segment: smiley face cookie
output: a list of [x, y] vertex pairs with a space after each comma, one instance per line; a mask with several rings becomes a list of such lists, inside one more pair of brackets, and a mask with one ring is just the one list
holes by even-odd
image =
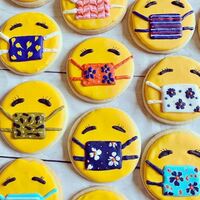
[[33, 7], [38, 7], [43, 5], [47, 3], [49, 0], [10, 0], [12, 1], [18, 5], [21, 6], [30, 8]]
[[196, 200], [200, 198], [200, 175], [199, 171], [200, 161], [200, 151], [199, 153], [200, 136], [190, 131], [184, 130], [174, 129], [176, 130], [169, 130], [161, 133], [157, 135], [148, 143], [146, 148], [142, 157], [141, 166], [141, 177], [145, 187], [149, 193], [154, 199], [163, 200]]
[[0, 173], [0, 199], [3, 200], [23, 200], [21, 199], [28, 200], [62, 200], [61, 189], [53, 173], [42, 161], [34, 159], [26, 158], [28, 159], [18, 159], [7, 164]]
[[76, 95], [84, 100], [89, 101], [95, 103], [107, 101], [111, 100], [120, 94], [129, 84], [132, 78], [133, 74], [133, 59], [131, 54], [125, 46], [119, 42], [115, 40], [108, 38], [92, 38], [84, 41], [74, 48], [71, 53], [68, 60], [67, 67], [67, 76], [69, 84]]
[[27, 153], [35, 153], [47, 147], [57, 141], [61, 137], [65, 130], [67, 122], [67, 108], [66, 103], [62, 95], [52, 86], [47, 83], [39, 81], [28, 81], [30, 82], [25, 82], [17, 86], [8, 93], [3, 100], [0, 107], [0, 129], [2, 136], [9, 145], [16, 150], [20, 152]]
[[180, 56], [175, 56], [171, 57], [167, 57], [162, 60], [153, 66], [149, 71], [146, 76], [144, 80], [143, 87], [143, 99], [145, 106], [150, 114], [158, 120], [165, 123], [174, 124], [178, 124], [193, 120], [200, 116], [200, 93], [199, 89], [200, 83], [200, 64], [196, 61], [186, 57]]
[[61, 46], [61, 33], [59, 28], [57, 24], [53, 19], [46, 15], [42, 13], [32, 12], [26, 12], [14, 16], [9, 19], [3, 26], [0, 32], [0, 58], [4, 65], [16, 73], [24, 75], [30, 75], [38, 73], [42, 71], [48, 67], [56, 58], [59, 53]]
[[61, 2], [61, 7], [65, 21], [72, 29], [82, 34], [98, 34], [102, 32], [108, 31], [121, 21], [124, 16], [126, 12], [127, 6], [127, 0], [100, 0], [102, 1], [94, 0], [60, 0]]
[[79, 119], [75, 123], [71, 131], [69, 138], [69, 142], [68, 147], [70, 158], [74, 167], [82, 176], [91, 181], [100, 183], [107, 182], [112, 182], [122, 178], [126, 176], [132, 172], [135, 168], [138, 162], [140, 154], [141, 143], [140, 142], [140, 136], [136, 126], [127, 114], [115, 108], [101, 108], [89, 112], [85, 114]]
[[82, 191], [73, 197], [72, 200], [92, 200], [90, 199], [99, 200], [105, 199], [108, 200], [127, 200], [127, 198], [123, 195], [119, 193], [112, 188], [111, 187], [107, 187], [97, 186], [99, 187], [94, 187], [86, 189]]
[[191, 38], [194, 32], [195, 28], [195, 15], [193, 10], [191, 6], [187, 0], [137, 0], [132, 7], [130, 11], [129, 18], [129, 30], [134, 41], [142, 48], [148, 51], [155, 53], [168, 53], [176, 51], [186, 45]]

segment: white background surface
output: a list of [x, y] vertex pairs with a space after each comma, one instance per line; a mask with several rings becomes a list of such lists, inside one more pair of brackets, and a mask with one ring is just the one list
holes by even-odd
[[[147, 114], [143, 107], [141, 97], [141, 85], [147, 69], [153, 64], [166, 56], [146, 53], [133, 44], [133, 43], [128, 32], [127, 23], [127, 15], [124, 19], [122, 23], [118, 25], [113, 29], [101, 35], [107, 37], [111, 37], [124, 43], [133, 54], [135, 62], [135, 76], [130, 86], [120, 97], [109, 103], [99, 105], [91, 104], [82, 101], [75, 97], [71, 92], [65, 81], [65, 63], [69, 52], [76, 44], [89, 37], [77, 34], [68, 28], [62, 17], [59, 6], [59, 0], [53, 0], [45, 6], [35, 9], [27, 9], [18, 7], [8, 0], [0, 0], [0, 26], [10, 17], [18, 13], [25, 11], [39, 11], [44, 12], [54, 18], [61, 27], [63, 35], [63, 49], [61, 54], [53, 66], [50, 66], [47, 71], [39, 75], [27, 77], [16, 75], [5, 69], [3, 65], [0, 63], [0, 99], [13, 87], [21, 82], [29, 80], [43, 80], [48, 82], [59, 88], [68, 102], [69, 112], [69, 121], [68, 128], [64, 136], [52, 147], [39, 154], [33, 155], [35, 157], [43, 159], [53, 160], [47, 163], [56, 173], [62, 184], [64, 196], [64, 200], [68, 200], [73, 195], [79, 191], [89, 186], [94, 186], [95, 184], [88, 181], [76, 174], [70, 163], [66, 163], [63, 161], [70, 161], [67, 155], [66, 138], [75, 119], [88, 110], [92, 108], [104, 106], [114, 106], [122, 109], [128, 113], [136, 122], [141, 133], [143, 148], [150, 137], [160, 131], [171, 127], [157, 122]], [[136, 169], [133, 174], [117, 182], [109, 184], [127, 196], [129, 200], [142, 200], [149, 199], [149, 196], [145, 194], [139, 176], [139, 169]], [[192, 39], [185, 48], [176, 53], [178, 55], [183, 55], [191, 57], [200, 62], [200, 41], [196, 30]], [[16, 152], [8, 147], [1, 139], [0, 142], [0, 168], [15, 157], [28, 157]], [[200, 0], [189, 0], [195, 11], [197, 19], [199, 18], [200, 4]], [[199, 126], [200, 119], [194, 122], [181, 127], [188, 128], [200, 133]], [[129, 1], [130, 5], [133, 1]]]

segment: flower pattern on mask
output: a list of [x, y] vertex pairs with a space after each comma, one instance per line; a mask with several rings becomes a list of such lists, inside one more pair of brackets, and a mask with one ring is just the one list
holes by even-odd
[[183, 181], [182, 174], [182, 172], [178, 172], [174, 171], [171, 173], [170, 182], [170, 183], [174, 183], [175, 186], [179, 186], [181, 181]]
[[199, 192], [199, 187], [197, 183], [197, 182], [192, 183], [194, 184], [191, 183], [189, 184], [187, 190], [186, 188], [187, 193], [189, 193], [193, 195], [194, 195]]
[[168, 94], [166, 95], [170, 95], [168, 96], [172, 97], [176, 95], [176, 92], [174, 88], [169, 88], [166, 93]]
[[195, 98], [195, 93], [192, 88], [188, 88], [188, 90], [184, 93], [186, 94], [186, 98], [191, 99]]
[[175, 104], [177, 109], [179, 110], [180, 109], [184, 109], [186, 105], [185, 101], [184, 103], [182, 99], [179, 99]]
[[112, 152], [112, 153], [108, 160], [109, 161], [108, 165], [110, 166], [114, 166], [112, 165], [117, 166], [119, 165], [119, 162], [121, 159], [117, 154], [116, 152]]
[[95, 73], [96, 75], [96, 70], [91, 67], [88, 68], [88, 69], [84, 71], [84, 75], [86, 79], [90, 79], [88, 78], [94, 79]]

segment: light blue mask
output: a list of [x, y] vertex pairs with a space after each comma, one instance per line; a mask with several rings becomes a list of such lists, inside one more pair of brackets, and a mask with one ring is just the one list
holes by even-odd
[[58, 191], [57, 189], [53, 189], [44, 196], [41, 196], [41, 195], [37, 193], [27, 194], [9, 194], [5, 197], [2, 195], [0, 195], [0, 200], [45, 200], [47, 199]]

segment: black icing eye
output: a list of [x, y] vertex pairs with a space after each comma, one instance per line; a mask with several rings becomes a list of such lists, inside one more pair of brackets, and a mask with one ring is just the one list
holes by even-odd
[[169, 68], [166, 68], [162, 70], [158, 73], [158, 75], [162, 75], [166, 73], [173, 72], [173, 69]]
[[10, 31], [14, 30], [15, 29], [23, 26], [22, 23], [18, 23], [14, 24], [14, 25], [10, 27]]
[[85, 128], [82, 132], [82, 134], [85, 134], [90, 131], [95, 130], [96, 130], [96, 126], [89, 126]]
[[157, 4], [157, 2], [156, 1], [152, 1], [148, 3], [145, 5], [145, 8], [148, 8], [152, 6]]
[[112, 49], [108, 49], [107, 51], [112, 53], [118, 56], [120, 55], [120, 53], [117, 49], [111, 48]]
[[32, 180], [38, 182], [42, 184], [46, 184], [46, 181], [42, 178], [44, 177], [32, 177]]
[[11, 103], [12, 108], [13, 107], [14, 107], [19, 104], [23, 103], [25, 100], [24, 98], [19, 98], [15, 100]]
[[37, 21], [36, 26], [39, 26], [45, 29], [46, 29], [50, 28], [44, 23], [38, 22]]
[[193, 69], [189, 71], [191, 72], [189, 73], [192, 73], [200, 77], [200, 71]]
[[46, 105], [46, 106], [51, 107], [52, 105], [50, 101], [50, 100], [43, 98], [42, 98], [37, 101], [40, 103]]
[[118, 125], [115, 125], [111, 127], [116, 130], [121, 132], [126, 133], [126, 130], [122, 127]]
[[200, 150], [188, 150], [188, 152], [187, 153], [195, 156], [199, 158], [200, 158]]
[[173, 153], [172, 150], [169, 150], [165, 149], [163, 150], [162, 150], [158, 157], [160, 159], [163, 157], [168, 156]]
[[16, 178], [14, 177], [10, 178], [9, 178], [1, 185], [6, 186], [10, 183], [16, 181]]
[[88, 54], [93, 53], [93, 49], [86, 49], [85, 51], [84, 49], [80, 55], [80, 57], [82, 57]]
[[176, 1], [172, 1], [171, 4], [172, 4], [179, 7], [184, 8], [185, 8], [184, 4], [181, 2], [179, 1], [181, 0], [174, 0]]

